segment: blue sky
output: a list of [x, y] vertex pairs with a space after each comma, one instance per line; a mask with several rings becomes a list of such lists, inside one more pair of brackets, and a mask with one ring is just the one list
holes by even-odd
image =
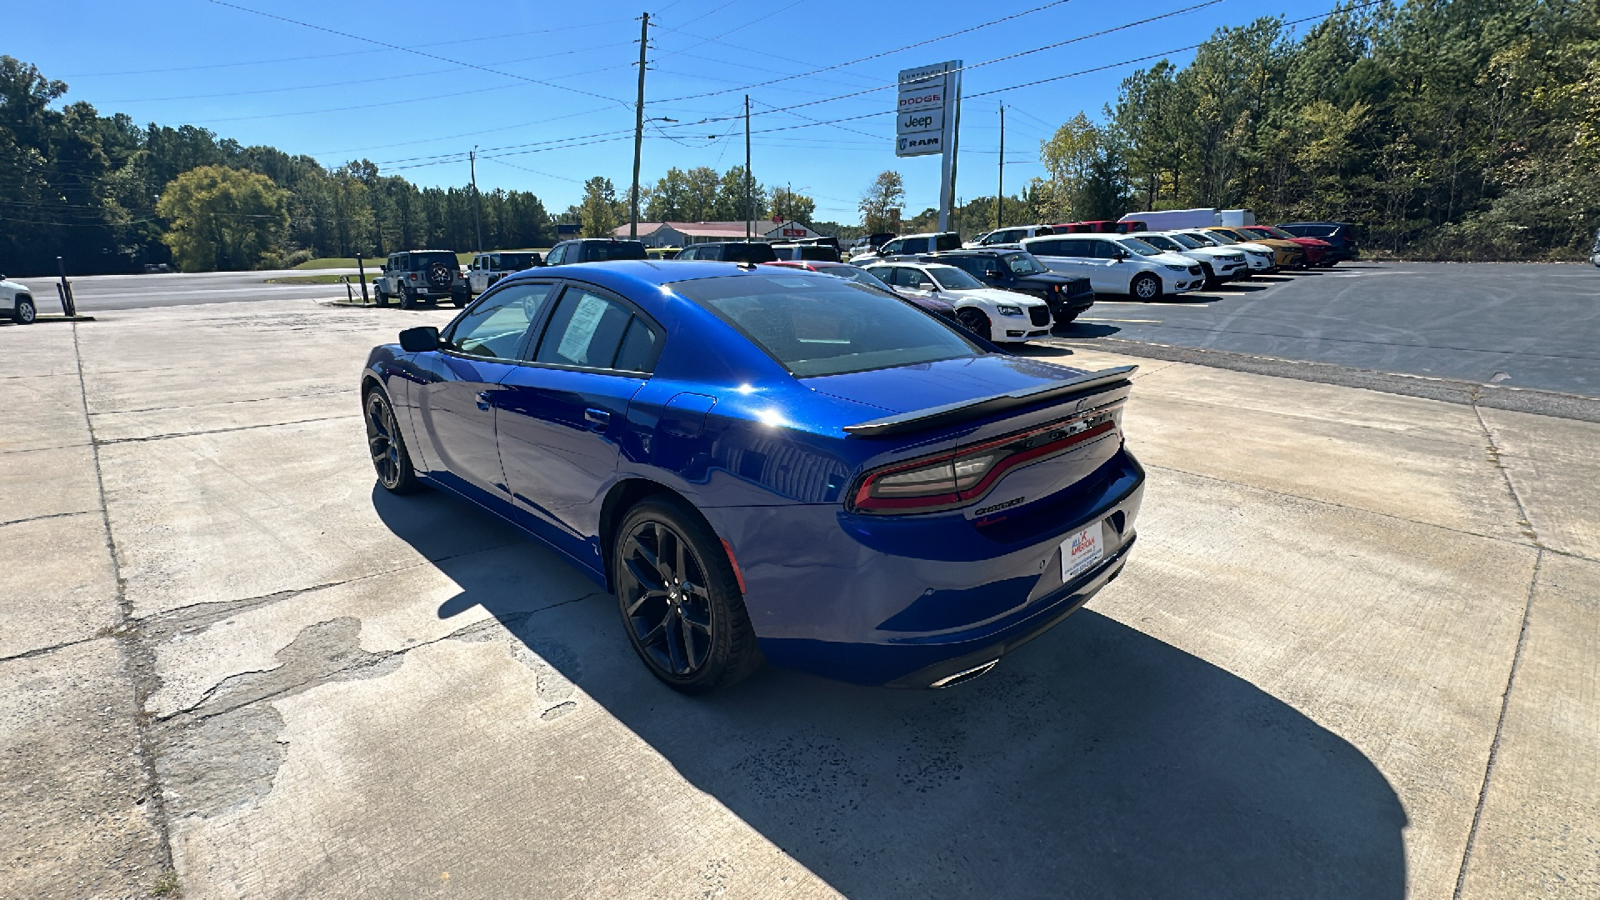
[[[7, 50], [71, 86], [67, 99], [90, 101], [103, 113], [126, 112], [142, 123], [199, 125], [246, 144], [268, 144], [333, 165], [363, 157], [423, 185], [461, 185], [469, 180], [465, 152], [480, 145], [479, 187], [533, 190], [554, 213], [579, 199], [584, 178], [609, 176], [622, 193], [630, 178], [639, 13], [653, 15], [646, 115], [678, 120], [647, 125], [641, 180], [650, 184], [670, 166], [726, 168], [743, 162], [742, 96], [751, 94], [753, 171], [762, 183], [782, 183], [816, 198], [818, 220], [857, 221], [856, 201], [877, 172], [893, 167], [905, 177], [909, 213], [938, 204], [938, 158], [895, 159], [892, 86], [898, 70], [957, 58], [966, 64], [957, 195], [992, 195], [998, 171], [998, 102], [1005, 101], [1008, 193], [1039, 173], [1038, 142], [1079, 110], [1097, 118], [1124, 76], [1149, 63], [1112, 65], [1196, 44], [1220, 27], [1280, 13], [1290, 20], [1327, 12], [1335, 0], [1212, 0], [1156, 0], [1135, 4], [1096, 0], [1005, 0], [1001, 2], [837, 3], [820, 0], [657, 0], [563, 4], [341, 0], [226, 0], [303, 24], [270, 18], [209, 0], [163, 0], [142, 4], [66, 1], [54, 4], [14, 4], [7, 14]], [[1120, 26], [1130, 27], [986, 65], [979, 64]], [[889, 52], [1008, 16], [1016, 18], [900, 52]], [[1011, 86], [1105, 66], [1111, 68], [1012, 90]], [[1181, 64], [1193, 53], [1170, 53]]]

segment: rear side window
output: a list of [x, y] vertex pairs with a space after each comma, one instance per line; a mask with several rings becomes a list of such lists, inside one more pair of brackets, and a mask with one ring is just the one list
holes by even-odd
[[626, 330], [613, 367], [618, 370], [634, 372], [651, 372], [656, 355], [656, 349], [659, 343], [659, 337], [655, 330], [636, 315], [630, 322]]
[[934, 250], [939, 251], [945, 251], [959, 249], [961, 245], [959, 234], [953, 233], [942, 233], [933, 237]]
[[632, 315], [631, 311], [615, 301], [580, 288], [569, 288], [561, 297], [546, 327], [535, 357], [537, 362], [594, 368], [612, 368]]
[[648, 255], [640, 241], [603, 241], [587, 244], [584, 257], [586, 261], [635, 260], [647, 259]]
[[796, 377], [820, 376], [982, 355], [978, 347], [935, 318], [891, 296], [847, 280], [803, 272], [773, 272], [706, 278], [672, 284], [672, 290], [712, 311], [742, 333]]
[[923, 253], [930, 252], [929, 241], [927, 238], [913, 238], [905, 240], [900, 251], [903, 253]]

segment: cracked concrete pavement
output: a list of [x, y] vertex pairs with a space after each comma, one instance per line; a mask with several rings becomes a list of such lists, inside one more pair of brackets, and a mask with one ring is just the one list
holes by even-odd
[[729, 693], [691, 700], [658, 686], [631, 655], [609, 597], [549, 552], [460, 502], [431, 492], [398, 499], [376, 490], [365, 455], [354, 381], [368, 346], [451, 313], [355, 310], [296, 300], [111, 312], [93, 324], [0, 329], [0, 685], [0, 894], [33, 897], [139, 897], [174, 882], [186, 897], [717, 897], [928, 896], [1490, 898], [1597, 895], [1600, 881], [1600, 424], [1076, 348], [1035, 351], [1077, 366], [1140, 363], [1125, 427], [1150, 476], [1137, 551], [1125, 575], [1079, 613], [975, 682], [943, 693], [864, 690], [770, 669]]

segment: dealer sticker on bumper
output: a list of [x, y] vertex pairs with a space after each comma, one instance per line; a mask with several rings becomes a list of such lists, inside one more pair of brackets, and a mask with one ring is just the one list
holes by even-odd
[[1062, 581], [1066, 583], [1090, 569], [1103, 558], [1103, 522], [1097, 522], [1087, 528], [1071, 536], [1060, 545]]

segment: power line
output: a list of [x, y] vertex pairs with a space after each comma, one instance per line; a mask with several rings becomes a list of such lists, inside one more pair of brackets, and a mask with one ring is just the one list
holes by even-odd
[[[61, 76], [65, 79], [74, 79], [207, 70], [211, 69], [278, 64], [288, 62], [319, 60], [339, 57], [380, 53], [384, 50], [361, 50], [262, 60], [233, 62], [110, 72], [85, 73]], [[434, 41], [422, 46], [437, 46], [489, 41], [499, 41], [510, 37], [559, 32], [608, 25], [626, 21], [628, 19], [614, 19], [600, 22], [554, 28], [458, 39], [447, 41]]]
[[759, 87], [763, 87], [839, 69], [896, 54], [973, 32], [1065, 4], [1071, 0], [1054, 0], [1046, 4], [946, 34], [931, 38], [892, 50], [884, 51], [849, 61], [815, 69], [809, 72], [799, 73], [744, 86], [682, 97], [670, 98], [664, 102], [675, 102], [737, 92]]
[[588, 91], [461, 61], [415, 49], [373, 39], [227, 2], [223, 0], [206, 0], [212, 4], [229, 8], [350, 39], [364, 42], [467, 68], [475, 69], [530, 83], [605, 100], [626, 106], [624, 102], [616, 98]]

